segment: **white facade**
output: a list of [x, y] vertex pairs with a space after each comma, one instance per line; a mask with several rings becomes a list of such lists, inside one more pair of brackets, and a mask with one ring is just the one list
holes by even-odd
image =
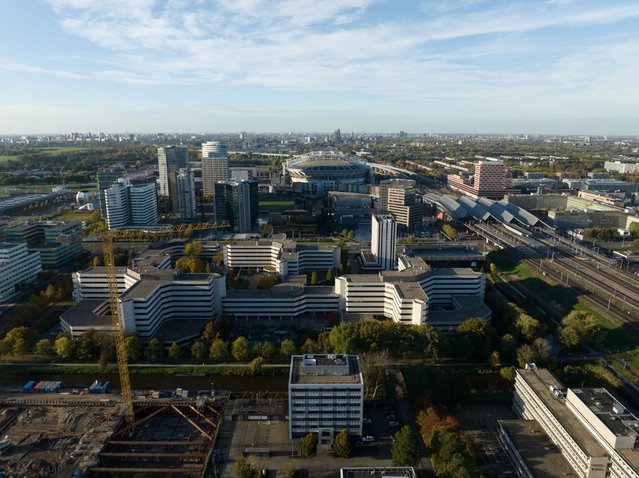
[[559, 449], [564, 457], [577, 473], [577, 476], [587, 478], [639, 478], [639, 457], [635, 448], [639, 423], [635, 417], [624, 411], [622, 406], [603, 389], [567, 389], [546, 369], [538, 369], [532, 364], [528, 364], [526, 370], [517, 370], [513, 406], [517, 414], [522, 418], [536, 420]]
[[331, 355], [316, 354], [312, 355], [292, 355], [289, 379], [289, 437], [302, 436], [310, 432], [317, 433], [319, 443], [331, 443], [334, 435], [345, 429], [352, 435], [362, 435], [364, 387], [359, 357], [352, 355]]
[[31, 284], [35, 282], [38, 274], [42, 269], [40, 254], [37, 252], [29, 252], [26, 243], [0, 243], [0, 302], [6, 302], [18, 294], [22, 285]]
[[203, 195], [206, 197], [213, 197], [214, 193], [214, 186], [216, 182], [229, 180], [230, 176], [228, 162], [228, 153], [226, 145], [215, 141], [210, 141], [202, 144], [202, 177]]
[[[73, 298], [76, 303], [86, 300], [108, 300], [109, 294], [105, 267], [93, 267], [86, 270], [72, 273], [73, 291]], [[124, 293], [140, 280], [140, 274], [132, 269], [124, 267], [117, 267], [116, 272], [119, 293]]]
[[143, 339], [150, 339], [165, 322], [172, 320], [186, 320], [190, 319], [205, 320], [214, 320], [221, 312], [222, 299], [226, 292], [225, 277], [217, 274], [177, 274], [172, 271], [144, 276], [141, 281], [122, 294], [120, 300], [124, 331], [128, 333], [134, 333]]
[[397, 257], [396, 243], [397, 239], [397, 225], [392, 215], [388, 214], [374, 214], [372, 217], [371, 232], [371, 252], [376, 260], [378, 265], [384, 270], [392, 270], [396, 269]]
[[152, 226], [157, 224], [157, 197], [155, 184], [151, 183], [139, 185], [132, 185], [127, 178], [121, 178], [105, 191], [106, 215], [106, 219], [109, 229], [113, 229], [129, 227], [135, 227]]
[[109, 229], [123, 228], [129, 226], [131, 221], [129, 205], [128, 190], [130, 183], [124, 179], [120, 179], [104, 192], [105, 199], [106, 221]]
[[335, 292], [341, 296], [341, 308], [347, 313], [382, 315], [396, 322], [415, 325], [426, 323], [428, 310], [428, 297], [416, 283], [385, 282], [381, 276], [369, 274], [358, 276], [342, 276], [335, 279]]
[[339, 313], [340, 298], [331, 287], [307, 287], [284, 284], [275, 286], [269, 290], [229, 290], [222, 301], [224, 312], [238, 318], [277, 319], [293, 318], [318, 314]]
[[157, 224], [158, 211], [157, 206], [157, 198], [155, 184], [150, 183], [142, 185], [134, 185], [129, 189], [130, 203], [131, 225], [135, 227], [152, 226]]
[[339, 266], [341, 254], [339, 247], [330, 245], [324, 246], [298, 245], [291, 241], [283, 240], [263, 240], [232, 243], [225, 246], [225, 265], [229, 268], [262, 268], [266, 267], [286, 278], [290, 274], [297, 274], [315, 271], [325, 271], [332, 268], [336, 271]]

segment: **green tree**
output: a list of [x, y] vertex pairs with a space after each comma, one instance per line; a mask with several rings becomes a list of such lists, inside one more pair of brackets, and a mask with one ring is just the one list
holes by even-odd
[[56, 339], [54, 344], [55, 352], [59, 357], [67, 359], [71, 357], [74, 353], [75, 345], [72, 339], [66, 336], [61, 336]]
[[411, 246], [414, 245], [415, 241], [415, 236], [411, 234], [406, 237], [406, 241], [405, 242], [407, 246]]
[[101, 257], [96, 255], [97, 256], [94, 256], [92, 260], [92, 264], [94, 267], [98, 267], [103, 265], [103, 263], [101, 259]]
[[162, 345], [158, 338], [154, 338], [149, 341], [144, 353], [146, 357], [149, 362], [155, 363], [161, 358], [162, 354]]
[[98, 354], [98, 347], [96, 339], [96, 333], [94, 329], [89, 329], [80, 336], [77, 342], [76, 357], [80, 360], [86, 361], [96, 359]]
[[454, 341], [458, 355], [471, 358], [486, 358], [492, 349], [491, 330], [488, 321], [480, 318], [469, 318], [461, 323], [455, 333]]
[[523, 368], [527, 363], [533, 363], [538, 362], [540, 358], [538, 352], [534, 346], [527, 344], [523, 344], [517, 349], [516, 353], [518, 365]]
[[317, 450], [317, 436], [313, 433], [309, 433], [303, 437], [300, 441], [300, 452], [302, 456], [307, 457], [315, 455]]
[[353, 353], [355, 345], [355, 340], [356, 336], [354, 324], [344, 322], [331, 330], [329, 336], [330, 343], [335, 353]]
[[450, 239], [454, 241], [455, 240], [457, 240], [458, 236], [457, 230], [452, 226], [449, 224], [443, 224], [441, 229], [444, 234]]
[[419, 463], [421, 456], [418, 439], [409, 426], [405, 425], [396, 433], [394, 439], [391, 450], [392, 460], [394, 466], [415, 466]]
[[209, 357], [216, 361], [222, 361], [227, 357], [228, 353], [228, 348], [227, 343], [219, 338], [215, 338], [212, 342], [209, 351]]
[[351, 438], [352, 437], [348, 434], [348, 430], [344, 429], [336, 435], [331, 447], [336, 455], [342, 458], [350, 458], [353, 454], [353, 444]]
[[275, 348], [271, 342], [264, 342], [261, 347], [260, 353], [261, 357], [268, 360], [273, 354], [275, 352]]
[[295, 354], [296, 353], [296, 349], [295, 344], [292, 340], [288, 339], [283, 339], [280, 345], [280, 354], [284, 357], [289, 357]]
[[143, 346], [141, 339], [136, 335], [129, 335], [124, 338], [124, 344], [128, 362], [135, 362], [139, 360], [142, 354], [142, 350]]
[[329, 268], [326, 273], [326, 275], [325, 280], [327, 284], [332, 285], [334, 282], [335, 277], [335, 273], [333, 268]]
[[241, 453], [236, 460], [233, 470], [233, 478], [258, 478], [259, 474], [257, 470], [250, 460], [245, 459]]
[[543, 335], [544, 329], [541, 323], [537, 320], [529, 315], [521, 312], [515, 320], [514, 327], [518, 336], [529, 342], [534, 340], [534, 339]]
[[316, 271], [313, 271], [311, 274], [310, 280], [310, 284], [313, 286], [317, 285], [318, 281], [318, 276]]
[[562, 319], [559, 331], [559, 339], [566, 347], [572, 347], [583, 344], [589, 344], [600, 340], [602, 333], [602, 328], [595, 316], [590, 313], [582, 311], [573, 311]]
[[630, 224], [628, 228], [628, 231], [636, 237], [638, 237], [639, 235], [639, 222], [634, 222]]
[[232, 343], [231, 350], [231, 356], [237, 361], [241, 362], [247, 360], [249, 356], [249, 345], [248, 341], [245, 336], [240, 336]]
[[182, 348], [176, 343], [174, 341], [168, 349], [168, 356], [172, 359], [176, 361], [180, 359], [182, 355]]
[[203, 359], [206, 355], [207, 349], [205, 344], [200, 340], [197, 341], [192, 344], [191, 349], [191, 355], [193, 359], [199, 360]]
[[303, 345], [302, 343], [301, 349], [301, 353], [306, 354], [310, 354], [317, 353], [319, 350], [317, 345], [311, 338], [307, 338]]
[[2, 340], [2, 348], [5, 353], [11, 353], [17, 356], [23, 356], [29, 353], [32, 349], [37, 339], [38, 335], [36, 331], [24, 326], [20, 326], [10, 329]]
[[35, 355], [43, 357], [51, 355], [53, 351], [53, 347], [49, 339], [40, 339], [36, 344], [33, 351]]
[[249, 370], [252, 375], [258, 375], [262, 374], [263, 370], [263, 366], [265, 361], [263, 357], [257, 357], [250, 362], [249, 362], [248, 366]]
[[352, 448], [351, 437], [346, 429], [342, 429], [335, 437], [332, 445], [332, 449], [335, 454], [340, 457], [344, 458], [348, 458], [352, 456], [353, 449]]

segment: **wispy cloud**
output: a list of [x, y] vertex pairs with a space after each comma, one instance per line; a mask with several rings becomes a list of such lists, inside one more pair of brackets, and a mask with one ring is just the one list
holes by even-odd
[[[78, 61], [69, 56], [64, 70], [8, 63], [2, 68], [22, 68], [37, 73], [146, 85], [201, 85], [205, 84], [250, 85], [281, 91], [360, 93], [429, 104], [443, 102], [484, 105], [509, 101], [520, 105], [530, 103], [532, 95], [565, 103], [566, 91], [573, 91], [571, 98], [609, 98], [611, 88], [627, 90], [622, 79], [637, 74], [639, 40], [635, 32], [612, 38], [596, 34], [597, 27], [639, 18], [638, 2], [614, 1], [604, 3], [575, 0], [500, 2], [481, 0], [436, 1], [417, 2], [410, 14], [386, 17], [381, 13], [393, 0], [136, 0], [47, 0], [64, 30], [100, 48], [100, 57], [95, 61]], [[566, 32], [572, 32], [571, 40], [560, 41]], [[599, 74], [603, 63], [609, 75]], [[596, 59], [601, 62], [595, 69], [590, 62]]]

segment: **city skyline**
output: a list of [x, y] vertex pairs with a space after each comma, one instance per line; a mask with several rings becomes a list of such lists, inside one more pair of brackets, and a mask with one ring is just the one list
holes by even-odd
[[513, 2], [477, 0], [396, 2], [368, 0], [326, 0], [318, 4], [305, 0], [126, 1], [32, 0], [2, 5], [3, 17], [16, 19], [7, 23], [0, 52], [0, 87], [2, 92], [0, 134], [59, 133], [71, 131], [191, 132], [230, 131], [330, 131], [338, 126], [344, 131], [475, 133], [584, 134], [634, 135], [639, 133], [639, 97], [634, 90], [634, 81], [639, 75], [639, 35], [636, 28], [639, 4], [631, 1], [550, 0]]

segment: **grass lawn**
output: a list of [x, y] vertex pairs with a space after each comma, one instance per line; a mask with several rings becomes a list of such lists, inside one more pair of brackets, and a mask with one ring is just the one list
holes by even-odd
[[259, 205], [260, 209], [265, 209], [271, 212], [281, 212], [293, 208], [295, 204], [294, 200], [291, 196], [283, 195], [270, 194], [261, 193], [259, 196]]
[[70, 211], [66, 211], [51, 218], [52, 220], [65, 221], [85, 221], [91, 218], [95, 211], [84, 211], [72, 210]]

